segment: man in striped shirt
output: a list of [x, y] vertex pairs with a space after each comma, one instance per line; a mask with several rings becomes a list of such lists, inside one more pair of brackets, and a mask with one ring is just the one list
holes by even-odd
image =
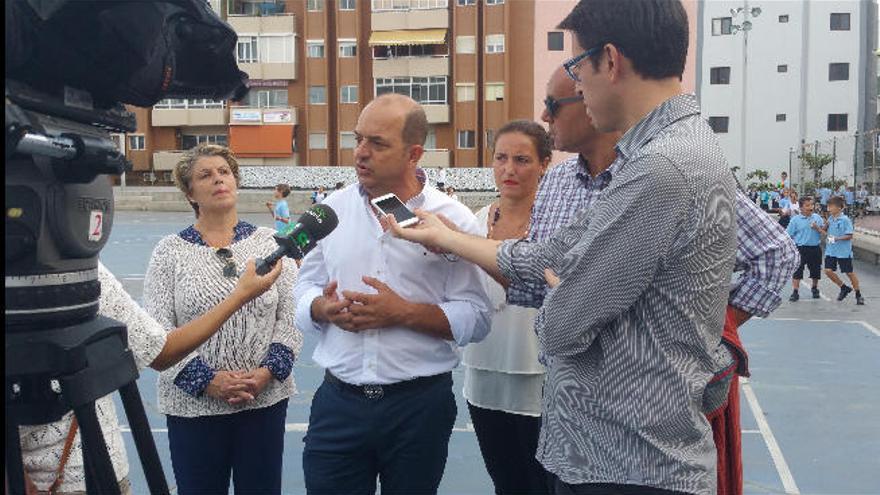
[[583, 0], [559, 27], [575, 32], [580, 54], [565, 64], [568, 73], [585, 89], [587, 112], [601, 132], [622, 132], [606, 185], [592, 205], [544, 242], [518, 241], [495, 242], [450, 231], [435, 217], [420, 212], [424, 225], [418, 229], [394, 229], [396, 235], [447, 250], [479, 264], [492, 275], [518, 285], [541, 285], [547, 266], [557, 273], [539, 311], [536, 330], [547, 369], [542, 430], [537, 456], [552, 476], [556, 493], [716, 493], [715, 452], [710, 426], [702, 412], [703, 391], [717, 366], [728, 289], [735, 256], [735, 182], [720, 149], [693, 96], [680, 94], [688, 32], [686, 15], [679, 1], [649, 0]]

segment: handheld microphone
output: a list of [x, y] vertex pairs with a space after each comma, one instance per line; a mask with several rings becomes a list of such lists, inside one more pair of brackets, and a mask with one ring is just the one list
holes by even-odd
[[256, 273], [262, 275], [268, 273], [279, 259], [285, 256], [294, 259], [301, 259], [316, 246], [317, 242], [325, 237], [338, 226], [338, 218], [332, 208], [323, 204], [316, 204], [303, 213], [295, 224], [289, 224], [287, 228], [274, 236], [279, 246], [274, 252], [264, 258], [257, 258], [256, 263]]

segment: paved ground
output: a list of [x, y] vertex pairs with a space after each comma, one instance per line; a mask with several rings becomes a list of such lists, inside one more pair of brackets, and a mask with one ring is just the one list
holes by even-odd
[[[827, 279], [820, 282], [823, 298], [790, 303], [786, 301], [769, 319], [750, 321], [740, 332], [750, 356], [752, 378], [741, 386], [745, 489], [746, 494], [806, 493], [813, 494], [880, 494], [880, 423], [876, 422], [880, 404], [880, 272], [880, 268], [856, 262], [856, 270], [862, 280], [867, 306], [856, 306], [852, 296], [842, 304], [833, 300], [837, 290]], [[179, 230], [192, 222], [191, 214], [134, 212], [117, 213], [110, 242], [101, 255], [104, 263], [115, 273], [135, 299], [141, 300], [143, 276], [152, 247], [162, 236]], [[492, 493], [491, 483], [485, 471], [464, 403], [460, 396], [462, 372], [456, 369], [454, 376], [458, 402], [458, 416], [451, 442], [448, 462], [440, 493], [482, 495]], [[284, 462], [284, 494], [304, 494], [301, 464], [302, 443], [311, 398], [323, 375], [310, 358], [316, 340], [309, 335], [294, 371], [300, 394], [290, 400]], [[138, 380], [169, 483], [173, 483], [164, 418], [156, 410], [156, 373], [149, 370]], [[148, 493], [130, 434], [125, 433], [135, 494]], [[269, 226], [269, 214], [243, 216], [250, 221]]]

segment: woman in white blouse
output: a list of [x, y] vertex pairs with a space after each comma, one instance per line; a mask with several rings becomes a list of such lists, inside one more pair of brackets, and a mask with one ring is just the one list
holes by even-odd
[[[549, 493], [545, 472], [535, 457], [541, 422], [541, 397], [544, 369], [538, 360], [538, 346], [533, 324], [536, 310], [506, 304], [505, 288], [490, 280], [489, 294], [494, 306], [492, 329], [484, 341], [465, 347], [462, 363], [465, 367], [464, 392], [485, 464], [495, 486], [495, 493], [517, 493], [540, 494]], [[493, 155], [494, 178], [501, 197], [476, 214], [487, 238], [502, 240], [528, 237], [531, 210], [540, 180], [549, 165], [552, 153], [552, 141], [543, 127], [533, 121], [517, 120], [504, 125], [496, 134]]]
[[[227, 493], [231, 476], [237, 493], [280, 494], [284, 430], [288, 397], [295, 391], [291, 372], [294, 360], [302, 345], [302, 335], [294, 326], [294, 304], [292, 290], [296, 274], [296, 263], [285, 263], [276, 285], [232, 316], [217, 333], [186, 358], [159, 375], [158, 409], [167, 416], [169, 446], [179, 494]], [[145, 278], [144, 298], [147, 311], [167, 330], [197, 317], [231, 291], [246, 260], [271, 253], [276, 247], [273, 229], [257, 227], [238, 219], [236, 211], [239, 177], [237, 161], [228, 148], [215, 145], [201, 145], [189, 151], [174, 169], [175, 181], [196, 212], [195, 223], [177, 234], [164, 237], [155, 247]]]
[[[121, 284], [102, 264], [98, 264], [98, 276], [101, 288], [98, 314], [123, 322], [127, 326], [129, 347], [140, 370], [148, 366], [160, 371], [182, 359], [216, 332], [225, 320], [247, 303], [267, 290], [275, 281], [281, 272], [280, 265], [262, 277], [255, 274], [254, 265], [252, 260], [248, 268], [229, 296], [203, 315], [168, 333], [154, 320], [126, 293]], [[30, 492], [64, 495], [85, 495], [85, 477], [80, 440], [76, 426], [72, 423], [73, 413], [69, 413], [60, 420], [50, 424], [20, 427], [23, 466]], [[113, 402], [109, 395], [96, 401], [96, 410], [113, 467], [123, 495], [132, 493], [128, 477], [129, 466]], [[68, 435], [73, 441], [64, 466], [60, 465]]]

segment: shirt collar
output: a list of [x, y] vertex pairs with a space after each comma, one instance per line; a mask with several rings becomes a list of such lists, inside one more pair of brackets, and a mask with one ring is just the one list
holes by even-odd
[[590, 174], [588, 166], [588, 162], [586, 158], [579, 154], [577, 158], [576, 173], [576, 177], [586, 186], [595, 181], [603, 181], [607, 184], [619, 170], [621, 167], [621, 160], [615, 159], [609, 167], [595, 177]]
[[[232, 243], [233, 244], [246, 238], [256, 231], [257, 227], [247, 222], [240, 220], [233, 229], [234, 236]], [[191, 225], [179, 233], [180, 237], [185, 240], [196, 245], [207, 246], [198, 230], [192, 225]]]
[[[425, 172], [422, 168], [417, 167], [415, 172], [417, 180], [421, 186], [420, 192], [405, 202], [410, 208], [422, 208], [425, 202], [425, 186], [427, 182], [427, 177]], [[358, 188], [359, 193], [369, 207], [369, 194], [363, 186], [359, 183]]]
[[700, 109], [695, 94], [680, 94], [666, 100], [648, 114], [621, 137], [616, 147], [618, 154], [628, 161], [632, 155], [650, 141], [665, 128], [677, 121], [690, 116], [699, 115]]

